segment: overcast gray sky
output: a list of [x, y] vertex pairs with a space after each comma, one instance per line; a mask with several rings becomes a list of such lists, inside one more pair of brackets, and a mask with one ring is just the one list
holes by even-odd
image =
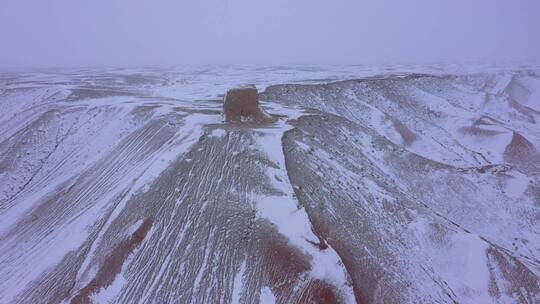
[[145, 0], [2, 0], [0, 7], [0, 67], [31, 66], [161, 65], [166, 64], [215, 63], [273, 64], [281, 63], [409, 63], [471, 61], [540, 61], [540, 0], [394, 0]]

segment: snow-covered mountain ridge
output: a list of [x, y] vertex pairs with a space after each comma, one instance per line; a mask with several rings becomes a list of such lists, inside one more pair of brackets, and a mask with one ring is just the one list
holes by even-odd
[[[0, 303], [320, 303], [536, 303], [540, 301], [540, 67], [513, 68], [399, 67], [372, 70], [364, 67], [271, 67], [260, 68], [209, 67], [184, 69], [106, 69], [0, 73]], [[223, 122], [221, 96], [228, 88], [247, 83], [258, 84], [262, 108], [277, 118], [277, 122], [258, 124]]]

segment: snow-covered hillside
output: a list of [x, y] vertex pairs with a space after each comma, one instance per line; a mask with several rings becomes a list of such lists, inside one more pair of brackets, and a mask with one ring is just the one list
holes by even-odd
[[[95, 69], [0, 73], [0, 303], [466, 303], [540, 303], [540, 67], [494, 68], [484, 66], [376, 67], [205, 67], [160, 69]], [[278, 120], [271, 123], [224, 123], [221, 96], [232, 86], [255, 83], [261, 91], [261, 105]]]

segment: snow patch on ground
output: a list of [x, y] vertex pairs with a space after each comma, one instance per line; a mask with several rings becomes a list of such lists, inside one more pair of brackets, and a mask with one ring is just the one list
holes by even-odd
[[276, 303], [276, 299], [272, 291], [269, 287], [263, 287], [260, 294], [260, 303], [263, 304], [274, 304]]
[[239, 272], [235, 275], [234, 282], [233, 290], [232, 303], [240, 303], [240, 301], [243, 289], [243, 278], [246, 268], [246, 261], [245, 258], [241, 265]]
[[524, 193], [527, 189], [531, 180], [532, 179], [523, 174], [517, 171], [513, 171], [511, 176], [507, 179], [505, 191], [508, 196], [515, 199], [522, 197]]
[[[312, 257], [310, 276], [314, 278], [329, 281], [338, 288], [347, 302], [354, 303], [355, 299], [346, 271], [340, 258], [334, 250], [330, 247], [325, 250], [321, 250], [308, 241], [319, 243], [317, 236], [313, 233], [309, 217], [303, 208], [299, 204], [295, 197], [293, 189], [286, 173], [285, 162], [281, 140], [284, 132], [291, 128], [285, 121], [281, 120], [272, 128], [265, 129], [262, 135], [257, 138], [257, 143], [262, 152], [267, 155], [268, 159], [278, 166], [277, 168], [269, 167], [267, 173], [275, 188], [280, 191], [283, 195], [270, 195], [252, 194], [252, 200], [256, 203], [257, 215], [268, 220], [273, 223], [281, 234], [288, 238], [291, 244]], [[274, 177], [278, 176], [279, 180]]]
[[221, 129], [215, 129], [213, 130], [212, 130], [209, 136], [218, 138], [223, 137], [227, 135], [227, 132], [225, 130]]
[[92, 294], [91, 299], [93, 303], [110, 304], [117, 303], [116, 299], [127, 282], [122, 273], [119, 273], [115, 278], [111, 285], [105, 289], [100, 290], [97, 294]]

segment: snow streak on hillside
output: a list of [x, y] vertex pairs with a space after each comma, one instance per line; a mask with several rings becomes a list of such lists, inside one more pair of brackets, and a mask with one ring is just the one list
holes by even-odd
[[[83, 70], [0, 74], [0, 303], [461, 303], [538, 303], [540, 299], [540, 68], [462, 70], [436, 67], [395, 68], [375, 71], [361, 67], [321, 68], [300, 67], [252, 68], [209, 67], [202, 69]], [[220, 96], [231, 86], [253, 82], [266, 88], [260, 99], [265, 110], [279, 119], [274, 123], [223, 123]]]

